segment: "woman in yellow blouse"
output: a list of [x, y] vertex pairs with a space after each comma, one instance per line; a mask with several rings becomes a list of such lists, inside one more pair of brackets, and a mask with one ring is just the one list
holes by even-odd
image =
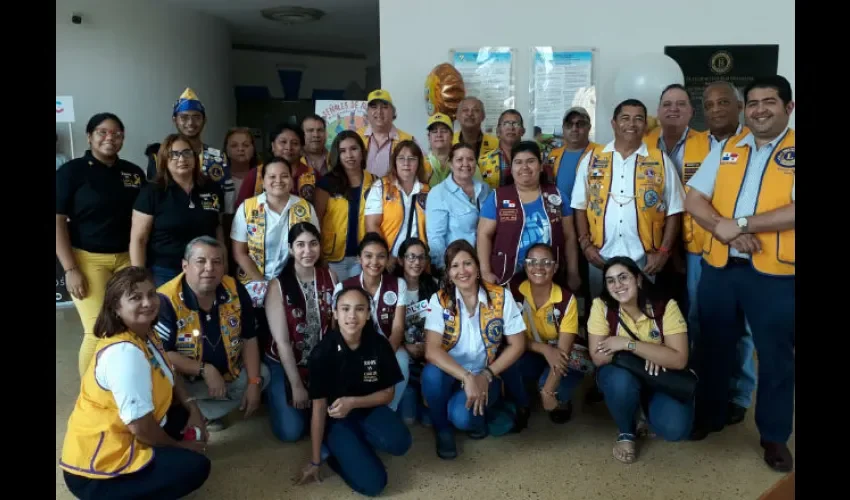
[[[642, 386], [641, 380], [625, 369], [611, 364], [612, 356], [619, 351], [628, 351], [646, 360], [646, 370], [652, 374], [669, 369], [684, 369], [688, 362], [688, 343], [686, 322], [675, 300], [663, 301], [655, 300], [648, 289], [651, 285], [635, 262], [627, 257], [615, 257], [607, 261], [603, 269], [605, 286], [599, 298], [594, 299], [588, 321], [589, 347], [594, 363], [598, 366], [597, 381], [609, 409], [619, 428], [619, 434], [613, 450], [614, 457], [624, 463], [633, 463], [636, 457], [636, 428], [635, 415], [639, 407], [643, 409], [652, 430], [659, 436], [668, 441], [686, 440], [690, 434], [693, 418], [693, 403], [683, 403], [660, 391], [652, 391]], [[625, 329], [630, 330], [640, 341], [634, 340]]]

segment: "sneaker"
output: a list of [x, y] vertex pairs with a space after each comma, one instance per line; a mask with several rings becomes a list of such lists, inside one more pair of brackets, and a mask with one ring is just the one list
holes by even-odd
[[436, 442], [436, 451], [439, 458], [447, 460], [453, 459], [457, 457], [457, 450], [454, 433], [452, 429], [447, 429], [435, 432]]
[[549, 417], [552, 422], [558, 424], [563, 424], [567, 422], [571, 419], [572, 411], [573, 409], [571, 401], [565, 402], [559, 402], [558, 407], [550, 412], [549, 413]]

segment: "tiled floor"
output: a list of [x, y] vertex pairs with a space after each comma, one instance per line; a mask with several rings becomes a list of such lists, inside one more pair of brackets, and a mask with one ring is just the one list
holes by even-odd
[[[638, 462], [627, 466], [616, 461], [610, 453], [617, 431], [603, 404], [583, 408], [578, 405], [572, 421], [559, 427], [537, 412], [531, 417], [530, 428], [520, 434], [474, 441], [459, 437], [460, 456], [454, 461], [442, 461], [435, 456], [432, 431], [418, 426], [413, 428], [414, 445], [406, 457], [385, 457], [391, 482], [383, 494], [386, 498], [409, 499], [589, 499], [716, 500], [755, 499], [782, 477], [764, 465], [751, 411], [746, 421], [700, 442], [666, 443], [654, 440], [640, 442]], [[276, 442], [262, 413], [244, 422], [237, 414], [231, 427], [214, 435], [209, 455], [213, 463], [211, 477], [192, 498], [219, 499], [336, 499], [359, 498], [339, 478], [324, 469], [324, 483], [293, 487], [292, 480], [309, 457], [309, 443], [306, 439], [294, 445]], [[68, 417], [78, 394], [77, 353], [82, 329], [74, 309], [56, 310], [56, 457], [58, 461]], [[56, 479], [56, 499], [71, 499], [57, 466]]]

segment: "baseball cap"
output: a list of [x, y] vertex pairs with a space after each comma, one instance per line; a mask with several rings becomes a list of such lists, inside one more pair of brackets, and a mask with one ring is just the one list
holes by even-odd
[[585, 117], [589, 121], [591, 120], [590, 116], [588, 112], [584, 107], [578, 106], [574, 106], [567, 110], [564, 116], [563, 120], [565, 123], [572, 113], [577, 113]]
[[382, 89], [378, 89], [369, 93], [367, 100], [367, 105], [373, 101], [378, 100], [384, 101], [392, 105], [392, 99], [390, 93], [387, 91]]
[[436, 113], [429, 117], [427, 123], [426, 129], [429, 130], [431, 129], [432, 125], [439, 123], [446, 125], [451, 131], [453, 129], [453, 125], [451, 119], [447, 115], [440, 113]]

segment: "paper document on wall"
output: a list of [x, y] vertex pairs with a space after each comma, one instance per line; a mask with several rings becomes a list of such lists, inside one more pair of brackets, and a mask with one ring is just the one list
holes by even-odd
[[456, 49], [450, 52], [450, 58], [453, 65], [462, 76], [464, 83], [466, 96], [478, 97], [484, 104], [486, 118], [482, 126], [487, 133], [496, 134], [495, 129], [500, 113], [506, 109], [515, 108], [515, 96], [513, 63], [514, 59], [513, 49], [506, 47], [482, 47], [476, 50]]
[[[534, 47], [532, 51], [532, 76], [530, 84], [530, 101], [533, 126], [539, 126], [543, 133], [561, 135], [563, 118], [565, 111], [575, 106], [581, 106], [587, 109], [593, 124], [595, 125], [596, 91], [593, 82], [593, 62], [594, 54], [592, 50], [561, 50], [550, 47]], [[594, 141], [594, 132], [597, 127], [591, 127], [590, 140]]]

